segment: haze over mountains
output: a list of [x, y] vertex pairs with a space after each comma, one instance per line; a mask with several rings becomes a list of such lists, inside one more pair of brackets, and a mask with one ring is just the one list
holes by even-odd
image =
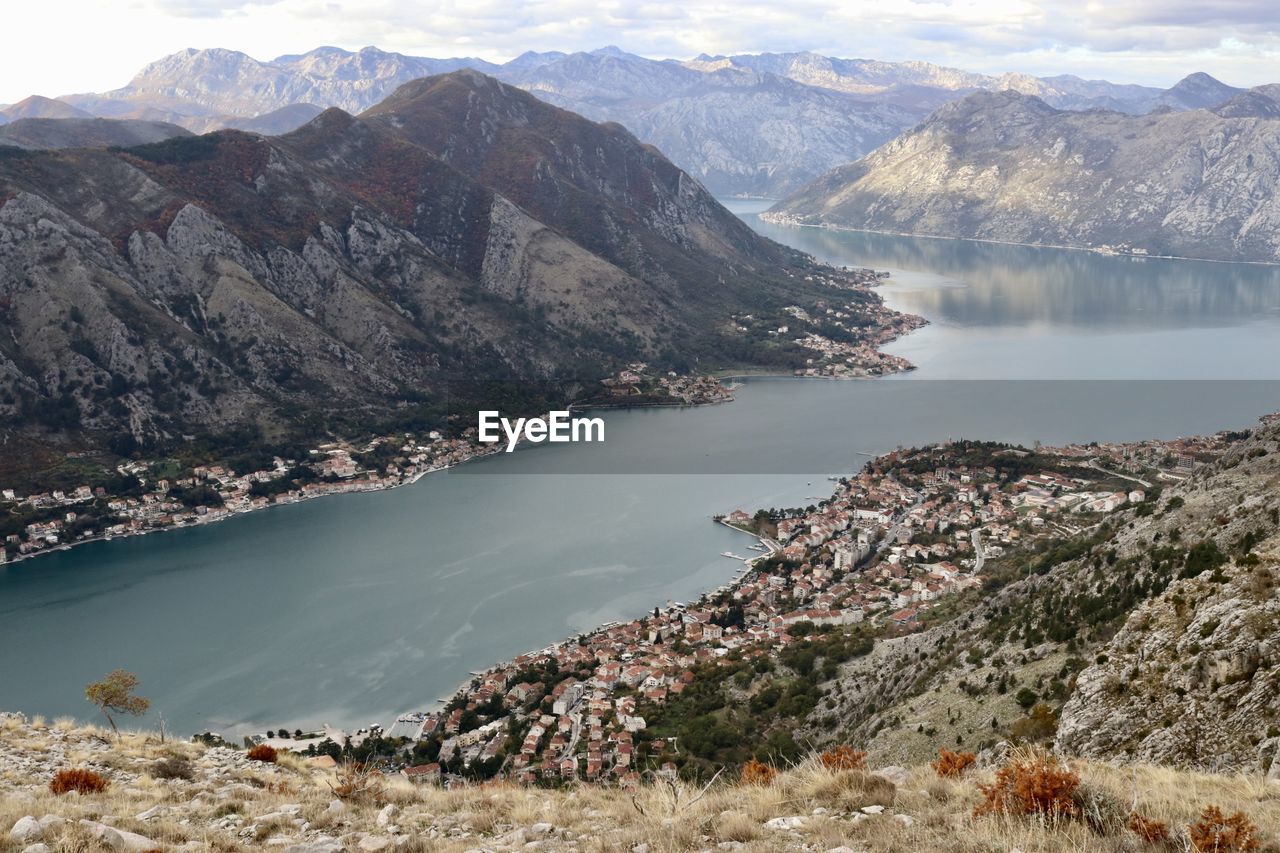
[[1227, 96], [1215, 109], [1161, 110], [1139, 117], [1104, 111], [1074, 112], [1057, 110], [1038, 98], [1013, 92], [978, 92], [936, 111], [927, 121], [862, 160], [835, 169], [776, 206], [769, 216], [791, 221], [890, 232], [1093, 248], [1109, 247], [1146, 254], [1275, 262], [1280, 260], [1280, 203], [1275, 194], [1280, 171], [1280, 86], [1225, 91], [1203, 76], [1174, 88], [1173, 94], [1187, 104]]
[[757, 235], [681, 170], [617, 125], [598, 125], [470, 70], [413, 81], [358, 118], [333, 107], [288, 136], [264, 137], [232, 130], [131, 148], [28, 151], [0, 147], [0, 316], [7, 333], [0, 342], [0, 417], [50, 432], [88, 432], [148, 444], [251, 426], [268, 435], [385, 422], [440, 394], [451, 379], [593, 377], [624, 359], [667, 359], [672, 365], [723, 352], [721, 334], [731, 312], [787, 304], [808, 286], [786, 271], [808, 266], [807, 258]]
[[978, 89], [1020, 91], [1064, 109], [1102, 108], [1137, 114], [1163, 107], [1180, 110], [1216, 105], [1239, 92], [1205, 75], [1193, 75], [1169, 90], [1081, 79], [1073, 76], [983, 75], [925, 63], [835, 59], [811, 53], [703, 56], [687, 62], [648, 59], [613, 48], [577, 53], [527, 53], [501, 66], [473, 58], [429, 59], [368, 48], [355, 52], [328, 47], [263, 62], [233, 50], [185, 50], [147, 65], [127, 86], [109, 92], [30, 100], [0, 112], [0, 118], [105, 116], [168, 122], [198, 133], [229, 126], [269, 134], [288, 132], [331, 105], [353, 113], [372, 107], [408, 80], [463, 68], [477, 69], [531, 92], [540, 98], [599, 121], [617, 121], [660, 150], [718, 194], [782, 196], [829, 169], [861, 157], [911, 127], [936, 108]]

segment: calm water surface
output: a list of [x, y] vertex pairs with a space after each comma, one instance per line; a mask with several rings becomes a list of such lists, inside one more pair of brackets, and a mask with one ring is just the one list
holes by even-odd
[[811, 502], [831, 488], [825, 477], [854, 470], [871, 454], [951, 436], [1046, 442], [1171, 436], [1249, 425], [1262, 412], [1280, 409], [1280, 382], [946, 381], [954, 379], [1276, 379], [1280, 363], [1280, 272], [1274, 268], [1110, 258], [1074, 252], [780, 228], [757, 222], [750, 205], [734, 204], [742, 216], [769, 235], [832, 261], [894, 270], [884, 293], [894, 306], [926, 315], [934, 325], [893, 345], [921, 369], [902, 382], [749, 381], [731, 406], [608, 413], [605, 445], [538, 448], [467, 465], [392, 492], [343, 496], [260, 512], [217, 525], [91, 545], [0, 570], [0, 709], [87, 716], [82, 684], [119, 665], [137, 671], [154, 708], [178, 731], [384, 723], [397, 712], [428, 707], [478, 668], [670, 600], [685, 600], [730, 579], [739, 564], [718, 555], [726, 549], [746, 554], [747, 538], [709, 522], [712, 512]]
[[736, 199], [727, 205], [762, 233], [830, 262], [892, 271], [892, 277], [880, 291], [892, 307], [926, 316], [932, 325], [890, 346], [887, 350], [907, 358], [920, 367], [917, 377], [962, 379], [983, 378], [1280, 378], [1280, 267], [1105, 256], [1090, 252], [777, 226], [757, 218], [772, 202]]

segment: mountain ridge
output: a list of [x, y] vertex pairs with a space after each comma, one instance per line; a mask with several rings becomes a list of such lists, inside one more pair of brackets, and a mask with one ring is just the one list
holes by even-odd
[[[239, 52], [219, 49], [181, 51], [147, 65], [126, 86], [111, 92], [63, 96], [66, 103], [99, 116], [167, 121], [200, 133], [223, 127], [245, 127], [247, 121], [305, 103], [357, 113], [388, 97], [397, 85], [419, 77], [466, 68], [489, 74], [596, 121], [619, 121], [719, 194], [781, 197], [827, 170], [859, 158], [916, 124], [931, 111], [974, 90], [1014, 88], [1066, 109], [1107, 108], [1142, 114], [1158, 107], [1180, 110], [1206, 90], [1238, 91], [1210, 79], [1183, 80], [1178, 91], [1062, 76], [1039, 79], [1026, 74], [984, 75], [926, 63], [839, 59], [812, 53], [702, 56], [690, 61], [648, 59], [613, 47], [593, 51], [525, 53], [502, 65], [467, 57], [441, 59], [407, 56], [370, 47], [355, 52], [328, 47], [261, 61]], [[306, 119], [300, 115], [291, 126], [282, 114], [263, 130], [286, 133]]]

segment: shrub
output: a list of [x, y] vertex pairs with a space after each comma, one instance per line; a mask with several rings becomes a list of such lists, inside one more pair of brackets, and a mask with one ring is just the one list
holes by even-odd
[[89, 770], [76, 768], [58, 771], [51, 781], [49, 787], [51, 792], [56, 795], [62, 795], [73, 791], [81, 794], [100, 793], [108, 787], [108, 781], [99, 774]]
[[385, 790], [381, 780], [381, 774], [369, 765], [350, 761], [339, 768], [335, 784], [329, 784], [334, 796], [342, 800], [358, 802], [375, 802], [384, 798]]
[[753, 758], [743, 766], [741, 776], [741, 784], [754, 785], [770, 785], [777, 775], [777, 770], [769, 765]]
[[1170, 838], [1167, 826], [1163, 823], [1153, 819], [1147, 818], [1136, 812], [1131, 812], [1128, 821], [1128, 828], [1146, 843], [1159, 844], [1167, 842]]
[[1053, 759], [1042, 755], [1032, 754], [1025, 757], [1016, 757], [998, 771], [995, 782], [991, 785], [979, 786], [985, 800], [974, 809], [974, 816], [988, 814], [1029, 815], [1042, 815], [1053, 818], [1078, 816], [1079, 810], [1072, 797], [1080, 781], [1079, 776]]
[[822, 752], [819, 758], [823, 766], [830, 770], [852, 770], [865, 768], [866, 764], [865, 760], [867, 753], [863, 751], [857, 751], [846, 745], [839, 745], [834, 750]]
[[1033, 707], [1028, 715], [1016, 721], [1010, 728], [1010, 737], [1019, 742], [1034, 742], [1048, 740], [1055, 734], [1058, 726], [1058, 716], [1047, 703], [1040, 702]]
[[154, 762], [149, 771], [152, 777], [159, 779], [175, 779], [190, 780], [194, 778], [194, 768], [190, 761], [179, 756], [171, 756]]
[[1220, 808], [1215, 805], [1209, 805], [1202, 813], [1198, 821], [1188, 826], [1188, 834], [1194, 849], [1200, 853], [1234, 853], [1259, 849], [1258, 828], [1241, 812], [1237, 812], [1229, 817], [1224, 816]]
[[1072, 801], [1076, 808], [1077, 816], [1099, 835], [1114, 836], [1121, 834], [1128, 825], [1130, 810], [1113, 795], [1104, 789], [1082, 782], [1072, 794]]
[[952, 751], [944, 747], [939, 749], [939, 758], [930, 765], [940, 777], [954, 778], [961, 776], [965, 770], [976, 763], [976, 756], [973, 752]]
[[267, 763], [276, 763], [278, 758], [278, 754], [276, 749], [266, 744], [258, 744], [249, 749], [246, 756], [249, 760]]

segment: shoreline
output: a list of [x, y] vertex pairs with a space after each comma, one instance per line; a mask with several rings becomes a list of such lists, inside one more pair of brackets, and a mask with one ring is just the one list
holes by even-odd
[[[105, 534], [63, 543], [26, 554], [21, 554], [9, 558], [0, 565], [0, 572], [11, 566], [61, 552], [68, 552], [78, 547], [92, 543], [118, 541], [217, 524], [255, 513], [300, 504], [327, 497], [365, 493], [389, 491], [414, 484], [428, 475], [451, 469], [493, 455], [494, 451], [484, 453], [477, 453], [467, 458], [448, 465], [427, 469], [385, 484], [366, 481], [353, 482], [349, 487], [333, 489], [312, 494], [304, 494], [285, 502], [271, 502], [263, 506], [229, 510], [212, 518], [205, 518], [179, 524], [149, 528], [121, 534]], [[338, 486], [342, 484], [328, 484]]]
[[[178, 524], [142, 529], [130, 532], [100, 535], [55, 545], [28, 553], [9, 556], [0, 565], [0, 570], [39, 558], [97, 542], [107, 542], [219, 523], [252, 513], [330, 496], [387, 491], [415, 484], [425, 476], [493, 455], [500, 451], [477, 449], [470, 456], [447, 465], [415, 472], [410, 476], [387, 482], [353, 481], [344, 488], [342, 482], [327, 484], [330, 488], [310, 494], [304, 493], [290, 500], [282, 502], [272, 501], [263, 506], [253, 506], [229, 510], [214, 517], [196, 515], [195, 519]], [[850, 375], [807, 375], [794, 371], [789, 372], [771, 368], [731, 368], [698, 375], [709, 377], [722, 384], [739, 379], [766, 378], [840, 380], [872, 380], [913, 372], [917, 366], [902, 359], [906, 366], [876, 374]], [[693, 408], [701, 406], [735, 403], [732, 391], [737, 389], [730, 386], [728, 397], [696, 401], [673, 399], [669, 402], [618, 403], [596, 402], [585, 404], [566, 404], [567, 410], [588, 412], [594, 410], [606, 411], [653, 408]], [[875, 351], [882, 354], [881, 348], [902, 339], [913, 332], [930, 324], [927, 318], [919, 317], [923, 322], [874, 345]], [[907, 313], [889, 308], [896, 315], [903, 316]], [[62, 504], [72, 508], [79, 502]]]
[[[733, 558], [744, 565], [731, 578], [714, 588], [701, 591], [695, 601], [723, 592], [730, 592], [742, 584], [755, 568], [755, 562], [768, 558], [781, 549], [761, 536], [728, 523], [725, 519], [712, 518], [714, 523], [751, 538], [768, 550], [751, 557]], [[420, 714], [429, 715], [440, 711], [471, 687], [474, 682], [511, 665], [512, 660], [500, 660], [487, 665], [482, 669], [470, 671], [467, 677], [453, 690], [445, 696], [437, 698], [422, 710], [400, 712], [395, 719]], [[542, 654], [549, 654], [569, 643], [578, 643], [580, 639], [593, 637], [618, 625], [618, 621], [610, 621], [537, 648], [520, 652], [514, 657], [524, 657]], [[651, 608], [644, 608], [645, 613], [650, 612]]]
[[1101, 256], [1141, 260], [1158, 260], [1189, 261], [1230, 265], [1235, 264], [1270, 267], [1280, 266], [1280, 261], [1234, 260], [1159, 254], [1136, 254], [1129, 252], [1106, 251], [1096, 247], [1023, 242], [985, 238], [904, 232], [856, 227], [826, 223], [804, 222], [778, 214], [770, 216], [768, 210], [755, 215], [763, 221], [776, 226], [791, 227], [920, 239], [944, 240], [1041, 249], [1048, 249], [1084, 252]]

